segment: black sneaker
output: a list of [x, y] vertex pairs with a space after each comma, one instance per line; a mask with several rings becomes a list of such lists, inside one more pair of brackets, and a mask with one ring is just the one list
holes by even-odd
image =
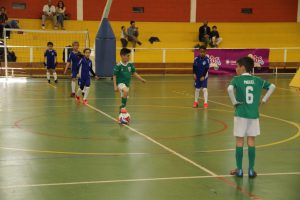
[[58, 80], [53, 81], [56, 83], [58, 83]]
[[48, 84], [50, 84], [50, 80], [48, 80]]

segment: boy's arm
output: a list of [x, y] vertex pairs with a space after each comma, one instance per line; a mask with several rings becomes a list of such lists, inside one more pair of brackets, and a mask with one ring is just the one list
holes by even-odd
[[137, 72], [134, 72], [133, 75], [138, 79], [144, 83], [147, 81], [141, 77]]
[[66, 74], [68, 67], [69, 69], [70, 63], [71, 62], [67, 62], [64, 70], [64, 74]]
[[194, 80], [196, 80], [197, 79], [196, 74], [196, 58], [194, 61], [193, 68], [193, 72]]
[[205, 66], [203, 76], [201, 76], [200, 80], [203, 81], [207, 75], [209, 69], [210, 63], [209, 64], [209, 60], [208, 58], [207, 64]]
[[90, 68], [90, 71], [95, 78], [98, 79], [99, 79], [95, 72], [94, 71], [92, 65]]
[[55, 55], [54, 59], [55, 63], [54, 61], [55, 65], [55, 67], [56, 67], [58, 63], [57, 62], [57, 55]]
[[262, 99], [262, 103], [266, 103], [269, 98], [275, 90], [276, 86], [273, 84], [271, 84], [268, 89], [266, 94], [265, 95]]
[[113, 75], [113, 81], [114, 87], [114, 91], [118, 91], [116, 77], [116, 75]]
[[66, 74], [68, 68], [70, 67], [71, 63], [71, 52], [68, 56], [68, 57], [65, 69], [64, 70], [64, 74]]
[[234, 86], [233, 85], [229, 85], [227, 89], [228, 93], [229, 96], [231, 101], [234, 106], [238, 104], [239, 104], [236, 99], [235, 97], [234, 90]]

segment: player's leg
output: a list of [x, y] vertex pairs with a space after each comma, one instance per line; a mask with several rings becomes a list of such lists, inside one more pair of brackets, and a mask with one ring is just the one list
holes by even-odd
[[260, 135], [260, 130], [259, 119], [248, 119], [247, 139], [248, 149], [249, 165], [248, 170], [248, 174], [250, 178], [253, 178], [257, 176], [256, 172], [254, 170], [255, 160], [256, 154], [255, 141], [255, 137], [259, 135]]
[[47, 68], [46, 73], [46, 75], [48, 83], [50, 83], [50, 68]]
[[75, 69], [74, 71], [72, 67], [72, 74], [71, 89], [71, 93], [70, 97], [75, 97], [76, 86], [76, 82], [77, 72]]
[[234, 135], [236, 139], [236, 148], [235, 153], [236, 165], [236, 169], [231, 171], [231, 173], [229, 174], [235, 175], [238, 177], [242, 177], [243, 175], [243, 165], [242, 167], [243, 161], [243, 151], [244, 141], [244, 137], [246, 133], [247, 127], [247, 119], [239, 117], [234, 117]]
[[208, 88], [207, 90], [208, 82], [208, 78], [206, 78], [202, 83], [201, 85], [203, 89], [204, 104], [204, 108], [208, 108]]
[[200, 80], [195, 80], [194, 87], [195, 85], [195, 93], [194, 97], [195, 97], [193, 105], [194, 108], [197, 108], [199, 104], [198, 105], [200, 91], [201, 85]]
[[85, 87], [83, 89], [84, 91], [83, 104], [87, 104], [88, 102], [87, 103], [87, 98], [89, 93], [90, 87], [90, 79], [88, 79], [85, 84]]
[[78, 82], [79, 87], [75, 96], [75, 97], [78, 103], [79, 101], [80, 103], [80, 96], [82, 92], [82, 90], [83, 90], [85, 85], [85, 81], [81, 79], [79, 79]]
[[255, 142], [255, 137], [253, 136], [249, 136], [247, 137], [248, 149], [249, 166], [248, 171], [249, 177], [251, 177], [252, 178], [257, 176], [255, 170], [254, 172], [255, 159], [256, 155]]
[[55, 68], [54, 69], [53, 67], [52, 72], [54, 79], [55, 83], [59, 82], [57, 80], [57, 74]]
[[121, 104], [120, 108], [122, 108], [126, 107], [127, 103], [128, 94], [129, 92], [129, 88], [124, 84], [122, 83], [118, 85], [119, 90], [121, 93]]

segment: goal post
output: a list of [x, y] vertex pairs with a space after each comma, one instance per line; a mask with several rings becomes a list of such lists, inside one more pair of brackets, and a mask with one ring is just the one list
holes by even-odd
[[54, 48], [57, 52], [57, 59], [60, 63], [66, 60], [68, 51], [67, 50], [74, 41], [78, 41], [80, 44], [80, 49], [86, 48], [90, 47], [89, 31], [68, 31], [46, 30], [39, 30], [17, 29], [10, 29], [4, 28], [4, 60], [5, 76], [8, 77], [8, 72], [10, 68], [10, 60], [8, 59], [10, 52], [14, 52], [17, 58], [16, 62], [28, 63], [39, 62], [44, 62], [44, 51], [46, 50], [48, 42], [53, 42]]

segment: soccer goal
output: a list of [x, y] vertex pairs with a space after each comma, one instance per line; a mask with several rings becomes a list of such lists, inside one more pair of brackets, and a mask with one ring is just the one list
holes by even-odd
[[68, 54], [68, 49], [70, 49], [73, 41], [78, 41], [80, 44], [80, 48], [86, 48], [90, 46], [89, 33], [88, 31], [57, 31], [37, 30], [15, 29], [4, 29], [4, 67], [1, 68], [1, 75], [9, 76], [13, 76], [15, 72], [23, 72], [27, 70], [34, 70], [39, 71], [33, 67], [32, 63], [44, 63], [44, 51], [46, 50], [48, 41], [54, 43], [54, 48], [57, 52], [57, 59], [59, 63], [66, 62]]

